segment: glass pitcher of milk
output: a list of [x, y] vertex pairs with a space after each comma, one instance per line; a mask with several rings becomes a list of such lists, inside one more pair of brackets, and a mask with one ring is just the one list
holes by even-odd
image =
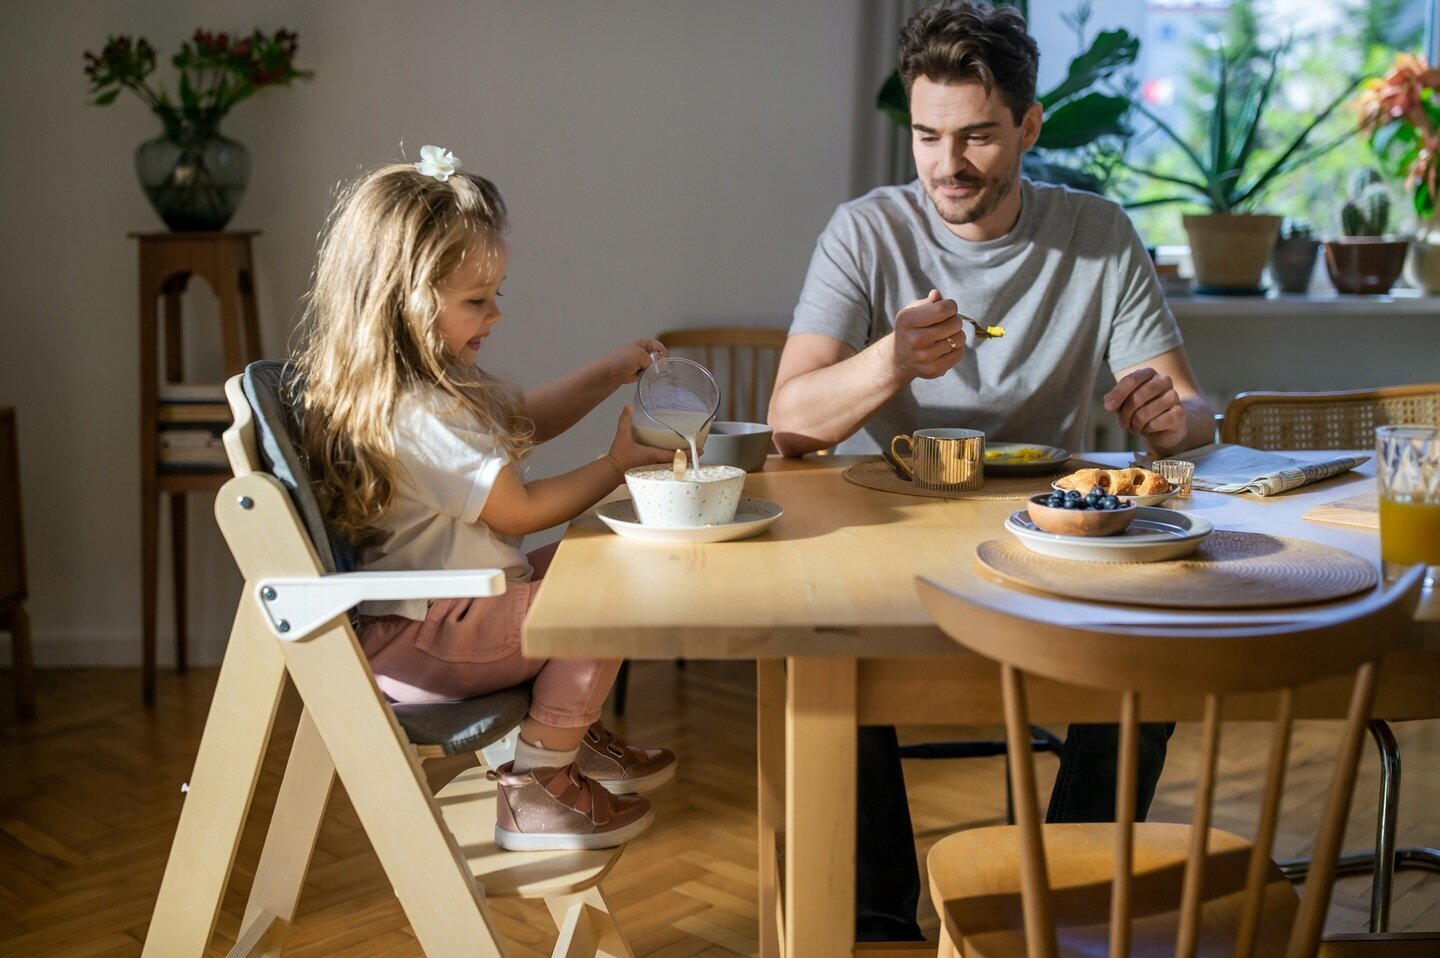
[[702, 446], [720, 406], [721, 394], [713, 375], [702, 365], [689, 359], [652, 355], [652, 364], [644, 370], [637, 382], [631, 434], [638, 443], [662, 449], [689, 449], [692, 465], [698, 462], [698, 448]]

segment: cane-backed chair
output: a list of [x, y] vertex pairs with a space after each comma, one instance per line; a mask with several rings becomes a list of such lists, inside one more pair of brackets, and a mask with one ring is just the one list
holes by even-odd
[[[260, 362], [225, 384], [235, 421], [223, 438], [234, 474], [216, 497], [217, 522], [246, 581], [143, 952], [146, 958], [201, 955], [212, 936], [286, 680], [293, 681], [303, 708], [232, 956], [278, 956], [291, 925], [332, 784], [338, 774], [425, 953], [431, 956], [505, 956], [509, 951], [488, 906], [489, 897], [543, 898], [560, 930], [555, 955], [633, 956], [597, 885], [623, 851], [508, 852], [494, 844], [496, 787], [465, 753], [480, 749], [492, 765], [529, 706], [529, 689], [521, 688], [455, 703], [390, 707], [377, 687], [347, 613], [361, 600], [495, 595], [504, 591], [504, 573], [496, 569], [391, 573], [336, 573], [349, 565], [343, 544], [329, 538], [294, 444], [295, 418], [286, 401], [294, 391], [282, 363]], [[461, 757], [435, 771], [421, 766], [420, 753]]]
[[1302, 449], [1367, 449], [1373, 447], [1375, 426], [1402, 423], [1440, 425], [1440, 382], [1325, 392], [1244, 392], [1228, 403], [1221, 422], [1221, 441], [1267, 450]]
[[[1241, 393], [1229, 403], [1220, 419], [1220, 441], [1268, 450], [1373, 449], [1375, 427], [1403, 423], [1440, 426], [1440, 382], [1333, 391], [1301, 392], [1257, 391]], [[1440, 872], [1440, 856], [1434, 849], [1419, 847], [1396, 848], [1401, 770], [1401, 758], [1393, 733], [1386, 722], [1375, 720], [1368, 726], [1380, 757], [1379, 809], [1374, 853], [1355, 851], [1341, 856], [1342, 875], [1374, 870], [1369, 931], [1388, 931], [1394, 870], [1398, 867], [1417, 867]], [[1304, 879], [1309, 862], [1304, 858], [1285, 863], [1286, 874], [1293, 880]]]
[[[1050, 958], [1102, 954], [1133, 956], [1311, 956], [1317, 954], [1380, 660], [1407, 635], [1425, 570], [1417, 565], [1397, 583], [1352, 603], [1281, 623], [1183, 626], [1108, 626], [1103, 631], [1065, 624], [1017, 594], [1013, 601], [956, 592], [922, 578], [917, 585], [928, 613], [954, 641], [999, 664], [1018, 825], [972, 829], [943, 838], [928, 854], [930, 889], [942, 926], [941, 956]], [[1121, 720], [1116, 824], [1042, 825], [1028, 740], [1027, 680], [1032, 677], [1118, 694]], [[1271, 857], [1280, 808], [1296, 687], [1321, 678], [1353, 675], [1349, 709], [1316, 837], [1311, 872], [1298, 896]], [[1202, 750], [1190, 824], [1136, 823], [1137, 723], [1149, 696], [1204, 698]], [[1227, 695], [1277, 692], [1274, 730], [1254, 841], [1212, 827], [1220, 722]]]

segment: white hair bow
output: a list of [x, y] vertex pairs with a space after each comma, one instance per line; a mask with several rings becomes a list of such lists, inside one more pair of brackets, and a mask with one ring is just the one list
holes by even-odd
[[461, 160], [452, 153], [442, 147], [427, 145], [422, 147], [420, 152], [421, 160], [414, 164], [417, 171], [424, 175], [428, 175], [442, 182], [448, 181], [449, 177], [457, 172], [462, 164]]

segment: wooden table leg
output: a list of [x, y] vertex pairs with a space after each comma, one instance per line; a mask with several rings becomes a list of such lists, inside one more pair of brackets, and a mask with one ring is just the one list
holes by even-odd
[[831, 958], [854, 953], [856, 790], [856, 661], [842, 657], [788, 659], [786, 728], [785, 947], [786, 958]]
[[783, 820], [785, 805], [785, 700], [786, 681], [784, 662], [780, 660], [758, 660], [757, 666], [757, 775], [758, 789], [759, 951], [761, 958], [780, 958], [783, 921], [777, 841], [783, 839]]

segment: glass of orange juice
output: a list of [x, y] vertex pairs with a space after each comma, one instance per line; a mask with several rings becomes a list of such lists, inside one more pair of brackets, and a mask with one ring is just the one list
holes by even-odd
[[1392, 581], [1413, 564], [1421, 562], [1428, 564], [1427, 585], [1433, 585], [1440, 565], [1440, 428], [1414, 425], [1389, 425], [1376, 428], [1376, 446], [1382, 567], [1386, 579]]

